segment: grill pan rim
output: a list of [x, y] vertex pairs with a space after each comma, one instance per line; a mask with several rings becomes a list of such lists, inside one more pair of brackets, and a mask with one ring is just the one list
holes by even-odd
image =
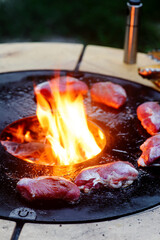
[[[10, 217], [9, 219], [14, 220], [15, 222], [15, 220], [23, 222], [44, 223], [52, 223], [57, 224], [64, 223], [68, 224], [69, 223], [79, 223], [104, 221], [105, 220], [110, 220], [117, 219], [123, 216], [126, 216], [131, 215], [136, 213], [141, 212], [145, 210], [150, 209], [159, 205], [160, 201], [159, 202], [155, 204], [144, 208], [139, 210], [132, 211], [131, 213], [122, 214], [116, 215], [118, 216], [106, 217], [106, 218], [104, 217], [100, 219], [99, 218], [91, 219], [85, 219], [74, 221], [76, 220], [70, 221], [72, 220], [66, 221], [67, 220], [63, 221], [61, 220], [51, 221], [31, 220], [15, 218]], [[75, 72], [66, 70], [62, 70], [60, 71], [64, 74], [72, 74], [72, 73], [76, 75], [77, 74], [90, 74], [95, 76], [93, 77], [98, 77], [116, 79], [120, 80], [137, 85], [143, 87], [144, 85], [140, 83], [134, 82], [130, 80], [114, 76], [90, 72], [80, 71]], [[49, 75], [53, 74], [53, 73], [58, 70], [53, 70], [46, 69], [42, 70], [31, 70], [17, 71], [0, 73], [0, 77], [5, 75], [8, 74], [14, 75], [15, 74], [25, 74], [29, 75], [33, 74], [37, 76], [38, 72], [39, 73], [43, 75]], [[153, 88], [145, 86], [145, 88], [151, 89], [156, 92], [159, 93], [158, 91]], [[1, 218], [8, 219], [8, 217], [6, 216], [1, 216]], [[1, 82], [1, 77], [0, 79], [0, 84]]]

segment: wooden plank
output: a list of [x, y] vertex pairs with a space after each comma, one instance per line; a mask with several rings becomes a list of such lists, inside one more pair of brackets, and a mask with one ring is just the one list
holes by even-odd
[[82, 61], [80, 65], [80, 70], [82, 71], [86, 71], [114, 76], [120, 77], [126, 79], [134, 81], [148, 86], [156, 88], [154, 84], [151, 81], [143, 79], [142, 77], [138, 75], [138, 67], [155, 64], [155, 61], [149, 58], [146, 54], [140, 53], [138, 53], [137, 58], [137, 63], [135, 64], [125, 64], [123, 61], [123, 50], [121, 49], [110, 48], [108, 47], [96, 46], [88, 45], [86, 48]]
[[19, 240], [52, 240], [50, 239], [59, 240], [74, 240], [72, 239], [81, 240], [86, 240], [90, 239], [95, 240], [118, 240], [116, 239], [125, 240], [143, 240], [141, 239], [150, 240], [156, 240], [160, 239], [160, 232], [159, 228], [160, 222], [160, 208], [154, 208], [156, 209], [141, 213], [131, 216], [121, 218], [117, 220], [108, 221], [95, 223], [75, 224], [58, 225], [50, 224], [25, 224], [20, 236]]
[[1, 218], [0, 223], [0, 240], [7, 240], [11, 239], [16, 223], [12, 221], [2, 220]]
[[14, 43], [10, 44], [0, 44], [0, 72], [16, 71], [25, 70], [30, 70], [57, 69], [72, 70], [75, 68], [83, 48], [82, 44], [48, 43]]

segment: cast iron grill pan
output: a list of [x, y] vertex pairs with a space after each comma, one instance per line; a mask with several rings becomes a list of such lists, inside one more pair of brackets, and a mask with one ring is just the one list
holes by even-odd
[[[138, 169], [139, 173], [139, 178], [130, 186], [123, 189], [112, 190], [106, 189], [102, 189], [93, 191], [89, 194], [82, 194], [80, 200], [75, 204], [70, 204], [59, 201], [28, 203], [19, 196], [15, 189], [17, 181], [23, 177], [31, 177], [40, 176], [45, 174], [50, 175], [51, 170], [53, 173], [55, 168], [28, 163], [11, 155], [0, 145], [0, 218], [19, 220], [26, 222], [66, 223], [85, 222], [98, 221], [116, 218], [148, 209], [159, 204], [160, 200], [160, 176], [158, 168], [152, 168]], [[92, 119], [96, 123], [104, 130], [107, 138], [107, 146], [99, 158], [94, 159], [81, 165], [78, 169], [91, 165], [107, 163], [115, 159], [119, 159], [125, 161], [130, 161], [137, 169], [137, 159], [141, 153], [139, 147], [150, 135], [144, 130], [136, 116], [136, 110], [138, 105], [146, 101], [159, 101], [160, 97], [160, 93], [148, 87], [119, 78], [91, 73], [83, 72], [75, 72], [61, 71], [60, 75], [67, 75], [75, 77], [86, 82], [90, 87], [94, 82], [105, 81], [111, 81], [119, 84], [123, 86], [128, 94], [127, 103], [121, 109], [116, 110], [100, 104], [91, 103], [87, 97], [85, 101], [88, 111], [88, 119]], [[0, 74], [0, 133], [8, 125], [19, 119], [35, 115], [36, 107], [33, 91], [33, 85], [51, 79], [54, 75], [54, 71], [43, 70], [45, 71], [27, 71], [7, 73]]]

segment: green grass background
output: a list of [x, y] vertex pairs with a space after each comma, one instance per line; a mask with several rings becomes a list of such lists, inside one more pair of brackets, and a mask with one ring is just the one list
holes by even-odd
[[[123, 48], [126, 19], [126, 1], [122, 0], [55, 0], [0, 0], [0, 42], [17, 41], [42, 41], [45, 39], [53, 39], [58, 36], [59, 36], [65, 39], [73, 39], [77, 42], [81, 42], [85, 44], [95, 44], [113, 47]], [[146, 52], [155, 48], [160, 48], [160, 0], [142, 0], [143, 5], [141, 13], [141, 22], [139, 30], [139, 38], [138, 51]]]

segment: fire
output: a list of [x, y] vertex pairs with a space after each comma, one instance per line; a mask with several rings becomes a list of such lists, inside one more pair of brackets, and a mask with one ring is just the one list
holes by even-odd
[[[92, 132], [90, 131], [88, 126], [89, 124], [87, 120], [86, 113], [83, 101], [83, 97], [80, 93], [77, 97], [67, 91], [67, 85], [66, 88], [66, 92], [62, 94], [59, 91], [59, 81], [55, 84], [49, 84], [52, 92], [53, 99], [47, 99], [40, 93], [36, 93], [37, 103], [37, 116], [40, 124], [46, 135], [46, 142], [50, 144], [52, 149], [53, 159], [56, 159], [57, 164], [64, 165], [70, 165], [84, 161], [88, 159], [92, 158], [101, 152], [101, 146], [97, 144]], [[98, 128], [97, 134], [99, 139], [103, 141], [104, 135], [102, 131]]]
[[35, 93], [37, 101], [37, 116], [32, 116], [17, 120], [6, 127], [0, 135], [0, 139], [1, 143], [9, 153], [19, 158], [32, 163], [52, 166], [55, 165], [67, 165], [67, 168], [77, 163], [80, 163], [92, 158], [99, 154], [106, 145], [106, 139], [104, 134], [100, 128], [93, 122], [87, 120], [86, 111], [83, 101], [83, 96], [75, 91], [74, 85], [79, 80], [68, 78], [70, 79], [58, 77], [44, 84], [40, 91], [35, 88]]
[[30, 131], [27, 131], [24, 136], [25, 141], [30, 142], [32, 140], [31, 136]]
[[[19, 143], [30, 142], [31, 140], [30, 131], [27, 131], [25, 134], [25, 128], [23, 124], [21, 124], [17, 126], [17, 128], [10, 127], [7, 132], [11, 134], [12, 136], [12, 141], [15, 141]], [[7, 136], [7, 140], [10, 140], [9, 136], [8, 138]]]

